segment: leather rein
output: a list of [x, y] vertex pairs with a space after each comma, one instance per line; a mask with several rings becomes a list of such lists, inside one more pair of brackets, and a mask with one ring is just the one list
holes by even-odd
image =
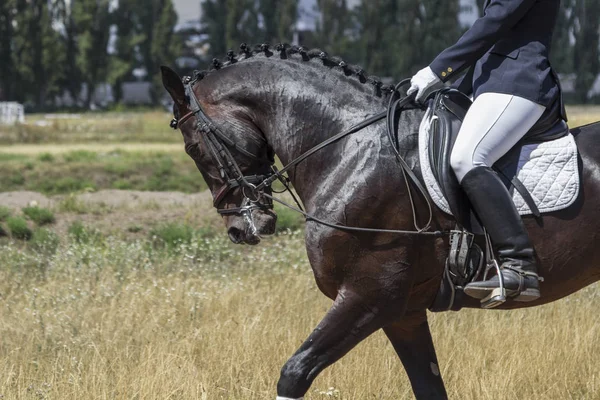
[[[414, 102], [415, 94], [401, 98], [399, 89], [411, 81], [409, 79], [402, 81], [396, 86], [390, 99], [387, 111], [375, 115], [350, 128], [328, 139], [297, 157], [279, 171], [274, 165], [274, 158], [269, 156], [258, 156], [240, 146], [233, 140], [225, 135], [210, 119], [204, 112], [193, 90], [193, 86], [196, 82], [187, 77], [183, 81], [190, 104], [190, 111], [180, 118], [173, 118], [170, 124], [171, 128], [177, 129], [192, 117], [197, 117], [196, 129], [204, 133], [203, 137], [225, 183], [213, 196], [213, 204], [220, 215], [242, 215], [250, 224], [251, 228], [255, 230], [252, 217], [252, 211], [257, 209], [266, 210], [273, 208], [273, 201], [303, 215], [307, 221], [312, 221], [325, 226], [346, 231], [396, 234], [407, 235], [423, 235], [439, 237], [446, 235], [446, 231], [431, 231], [433, 209], [426, 190], [399, 152], [396, 135], [399, 113], [408, 109], [423, 108]], [[289, 170], [320, 150], [339, 140], [387, 118], [387, 130], [396, 158], [400, 164], [412, 207], [415, 231], [365, 228], [329, 223], [306, 212], [289, 187], [289, 178], [285, 175]], [[229, 149], [234, 150], [251, 159], [260, 161], [270, 171], [260, 175], [244, 175]], [[413, 185], [427, 204], [429, 216], [426, 224], [422, 227], [418, 225], [416, 209], [412, 193]], [[224, 198], [237, 187], [241, 189], [244, 198], [239, 208], [219, 208]], [[297, 208], [273, 196], [272, 184], [278, 180], [284, 185], [285, 190], [277, 193], [290, 192], [297, 206]], [[266, 139], [260, 138], [268, 147]]]

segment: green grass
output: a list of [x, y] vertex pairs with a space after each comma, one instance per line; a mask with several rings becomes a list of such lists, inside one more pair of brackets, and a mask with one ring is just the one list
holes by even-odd
[[73, 213], [84, 214], [88, 212], [88, 207], [73, 194], [64, 197], [57, 205], [57, 210], [61, 212]]
[[206, 190], [206, 185], [194, 162], [183, 151], [176, 153], [112, 151], [108, 152], [75, 151], [59, 155], [47, 154], [15, 157], [0, 163], [0, 191], [30, 190], [50, 195], [71, 193], [89, 190], [116, 189], [151, 191], [177, 191], [191, 193]]
[[304, 217], [300, 214], [294, 211], [282, 206], [275, 204], [275, 210], [277, 214], [277, 218], [276, 233], [280, 234], [284, 232], [294, 232], [299, 230], [304, 227]]
[[68, 163], [81, 162], [88, 162], [96, 160], [98, 158], [98, 154], [90, 151], [82, 150], [76, 150], [78, 151], [73, 151], [69, 153], [64, 154], [63, 157], [64, 161]]
[[156, 248], [165, 248], [176, 249], [181, 246], [196, 244], [201, 243], [206, 244], [206, 241], [217, 237], [216, 233], [213, 227], [209, 225], [199, 227], [194, 227], [186, 223], [178, 222], [171, 222], [158, 225], [150, 230], [148, 237]]
[[[168, 126], [169, 122], [172, 117], [168, 112], [160, 111], [146, 111], [142, 112], [118, 112], [86, 113], [55, 119], [46, 119], [44, 115], [26, 115], [27, 124], [12, 126], [0, 126], [0, 144], [9, 144], [44, 143], [48, 144], [67, 143], [107, 143], [111, 142], [174, 143], [181, 141], [181, 135], [175, 133]], [[41, 120], [44, 124], [37, 124]]]
[[50, 153], [42, 153], [38, 156], [38, 160], [42, 162], [53, 162], [55, 159], [54, 155]]
[[143, 227], [138, 225], [132, 225], [127, 228], [127, 231], [131, 233], [138, 233], [142, 231], [143, 231]]
[[60, 243], [60, 239], [58, 235], [52, 231], [44, 228], [41, 228], [34, 231], [31, 239], [28, 244], [29, 248], [36, 252], [40, 252], [50, 254], [54, 254], [57, 250]]
[[98, 230], [89, 227], [84, 224], [80, 221], [75, 221], [69, 226], [68, 231], [69, 238], [74, 242], [84, 244], [102, 242], [103, 236]]
[[174, 247], [181, 244], [186, 244], [191, 242], [194, 236], [194, 228], [184, 223], [166, 223], [153, 228], [150, 232], [150, 238], [155, 244], [164, 245], [168, 247]]
[[12, 215], [12, 210], [6, 207], [2, 206], [0, 206], [0, 222], [2, 222]]
[[9, 231], [11, 236], [16, 239], [23, 240], [29, 240], [32, 238], [33, 234], [32, 230], [29, 227], [26, 220], [21, 217], [13, 217], [8, 218], [6, 222]]
[[23, 214], [25, 215], [39, 226], [47, 225], [55, 222], [55, 217], [53, 212], [45, 208], [34, 206], [31, 207], [26, 207], [22, 209]]

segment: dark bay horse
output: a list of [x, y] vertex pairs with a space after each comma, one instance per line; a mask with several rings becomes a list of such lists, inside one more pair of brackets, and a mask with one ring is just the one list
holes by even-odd
[[[184, 138], [186, 151], [193, 158], [215, 197], [215, 206], [231, 210], [223, 216], [230, 238], [237, 243], [258, 244], [261, 235], [273, 233], [276, 215], [264, 207], [247, 208], [245, 213], [239, 212], [247, 193], [238, 187], [229, 188], [215, 157], [227, 150], [247, 176], [264, 174], [274, 152], [284, 164], [336, 134], [384, 110], [391, 90], [361, 70], [320, 52], [280, 46], [276, 50], [263, 45], [253, 51], [244, 46], [239, 56], [230, 52], [226, 63], [215, 61], [213, 72], [195, 74], [188, 93], [180, 77], [167, 67], [162, 68], [163, 84], [175, 102], [174, 111]], [[404, 365], [417, 399], [443, 399], [447, 397], [429, 329], [426, 313], [438, 290], [448, 249], [447, 238], [406, 234], [348, 232], [309, 221], [306, 226], [306, 248], [318, 287], [325, 295], [334, 300], [332, 307], [304, 343], [282, 368], [276, 391], [280, 399], [298, 399], [305, 395], [316, 376], [377, 330], [383, 329]], [[382, 122], [377, 122], [324, 148], [290, 170], [290, 179], [307, 211], [324, 220], [344, 225], [371, 228], [415, 230], [409, 194]], [[582, 189], [578, 201], [566, 211], [545, 215], [542, 224], [526, 217], [526, 224], [539, 256], [542, 298], [532, 303], [504, 303], [503, 309], [540, 305], [560, 299], [600, 279], [600, 247], [597, 242], [600, 232], [600, 123], [573, 130], [580, 150]], [[417, 134], [423, 110], [403, 112], [400, 122], [399, 147], [403, 156], [418, 175]], [[453, 220], [440, 211], [434, 210], [434, 230], [448, 230], [454, 227]], [[223, 150], [209, 135], [215, 127], [229, 139]], [[414, 198], [420, 215], [425, 215], [423, 199]], [[196, 99], [209, 123], [195, 113]], [[471, 299], [464, 306], [479, 309], [479, 300]]]

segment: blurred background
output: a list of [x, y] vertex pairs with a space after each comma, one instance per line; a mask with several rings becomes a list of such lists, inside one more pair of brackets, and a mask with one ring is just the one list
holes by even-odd
[[[452, 43], [479, 16], [482, 0], [135, 0], [0, 0], [0, 399], [147, 399], [252, 400], [273, 399], [280, 367], [308, 335], [332, 303], [318, 291], [306, 254], [301, 215], [277, 206], [277, 232], [256, 247], [232, 245], [200, 173], [184, 150], [181, 134], [169, 128], [172, 113], [158, 74], [160, 64], [172, 66], [182, 75], [208, 68], [213, 57], [224, 58], [227, 51], [248, 44], [287, 42], [326, 50], [392, 82], [411, 76]], [[450, 398], [470, 400], [563, 399], [600, 399], [600, 337], [599, 288], [597, 283], [557, 303], [508, 313], [467, 311], [429, 316]], [[567, 97], [571, 128], [600, 120], [599, 51], [600, 2], [596, 0], [562, 0], [561, 14], [554, 41], [553, 63], [560, 74]], [[377, 333], [317, 378], [306, 400], [413, 399], [410, 385], [398, 358], [382, 333]]]
[[[214, 57], [223, 58], [229, 49], [237, 49], [242, 41], [251, 44], [284, 42], [320, 48], [360, 65], [370, 73], [396, 81], [407, 77], [430, 62], [439, 52], [454, 42], [479, 14], [483, 0], [144, 0], [0, 0], [0, 101], [16, 101], [25, 105], [27, 110], [38, 111], [73, 108], [107, 108], [118, 104], [159, 105], [163, 96], [157, 72], [160, 64], [173, 65], [181, 74], [203, 68]], [[553, 51], [553, 65], [560, 72], [569, 102], [581, 103], [597, 102], [600, 96], [599, 23], [600, 2], [592, 0], [563, 0]]]

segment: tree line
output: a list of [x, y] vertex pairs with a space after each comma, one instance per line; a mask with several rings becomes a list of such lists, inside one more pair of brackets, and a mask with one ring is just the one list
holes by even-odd
[[[300, 44], [307, 47], [317, 47], [361, 66], [371, 74], [398, 79], [409, 77], [417, 71], [430, 63], [441, 51], [455, 43], [467, 27], [460, 24], [460, 12], [471, 11], [481, 16], [485, 0], [475, 0], [475, 10], [465, 10], [459, 0], [362, 0], [350, 7], [348, 0], [317, 0], [317, 24], [315, 32], [302, 32]], [[203, 23], [207, 30], [212, 56], [222, 57], [227, 49], [235, 49], [239, 43], [245, 41], [278, 43], [291, 41], [290, 21], [296, 21], [298, 17], [298, 0], [205, 0], [202, 4]], [[569, 96], [572, 102], [589, 103], [588, 93], [600, 71], [599, 39], [600, 35], [600, 2], [596, 0], [563, 0], [553, 42], [552, 63], [558, 73], [575, 76], [575, 92]]]
[[[206, 43], [202, 43], [203, 53], [198, 52], [198, 45], [187, 46], [185, 34], [175, 32], [177, 18], [172, 0], [0, 0], [0, 98], [27, 103], [38, 109], [51, 107], [56, 96], [67, 92], [74, 98], [78, 98], [84, 85], [88, 88], [82, 107], [89, 107], [94, 88], [103, 83], [111, 84], [117, 102], [122, 98], [121, 83], [135, 80], [134, 70], [146, 70], [147, 74], [143, 79], [152, 83], [152, 97], [156, 103], [162, 94], [158, 66], [162, 64], [174, 65], [177, 58], [183, 55], [199, 58], [206, 64], [214, 57], [223, 57], [229, 49], [237, 49], [240, 44], [292, 42], [295, 38], [305, 47], [317, 47], [361, 66], [371, 74], [397, 79], [409, 77], [419, 69], [431, 62], [438, 53], [455, 42], [467, 27], [460, 24], [459, 14], [464, 11], [459, 0], [362, 0], [350, 7], [347, 0], [316, 0], [316, 10], [307, 10], [316, 21], [316, 28], [298, 31], [296, 22], [302, 17], [298, 0], [197, 0], [202, 12], [201, 31], [186, 33], [200, 35]], [[554, 40], [552, 62], [559, 73], [576, 75], [573, 100], [582, 103], [590, 101], [587, 94], [600, 71], [600, 2], [596, 0], [563, 0]], [[479, 14], [485, 0], [476, 0]]]
[[155, 100], [161, 95], [159, 78], [155, 74], [158, 65], [171, 62], [180, 52], [179, 41], [173, 40], [177, 16], [171, 0], [70, 0], [0, 0], [0, 96], [11, 100], [28, 103], [39, 110], [51, 106], [55, 97], [66, 92], [74, 98], [79, 98], [84, 84], [87, 88], [83, 106], [89, 108], [95, 87], [103, 83], [111, 83], [115, 89], [116, 101], [120, 98], [120, 82], [134, 80], [133, 73], [136, 68], [145, 68], [148, 72], [147, 80], [154, 82], [152, 93]]

